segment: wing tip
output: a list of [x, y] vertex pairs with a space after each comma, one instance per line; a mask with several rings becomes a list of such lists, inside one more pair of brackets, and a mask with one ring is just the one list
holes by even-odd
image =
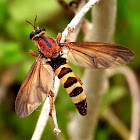
[[23, 106], [23, 104], [19, 104], [19, 102], [18, 98], [16, 98], [15, 105], [15, 109], [16, 113], [20, 118], [24, 118], [29, 115], [30, 115], [27, 111]]
[[17, 106], [16, 105], [15, 103], [15, 110], [17, 115], [21, 118], [26, 118], [24, 117], [28, 116], [25, 112], [21, 111], [23, 110]]

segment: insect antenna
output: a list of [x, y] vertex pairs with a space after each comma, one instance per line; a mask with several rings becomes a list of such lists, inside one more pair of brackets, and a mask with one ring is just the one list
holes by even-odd
[[34, 27], [34, 31], [35, 30], [38, 28], [36, 26], [37, 14], [34, 21], [34, 25], [30, 22], [26, 20], [26, 22], [30, 24], [30, 25]]
[[36, 29], [36, 26], [37, 14], [34, 21], [34, 26]]

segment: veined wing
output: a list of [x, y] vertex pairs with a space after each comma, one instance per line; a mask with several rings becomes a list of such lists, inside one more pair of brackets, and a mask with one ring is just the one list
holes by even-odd
[[94, 42], [70, 42], [66, 43], [61, 43], [60, 46], [68, 49], [69, 50], [68, 55], [68, 60], [69, 60], [74, 64], [80, 67], [87, 68], [106, 68], [113, 67], [119, 65], [123, 65], [128, 63], [134, 60], [134, 55], [132, 51], [125, 47], [120, 45], [110, 44], [106, 43]]
[[43, 101], [44, 100], [51, 89], [53, 85], [53, 71], [50, 65], [46, 63], [45, 62], [46, 59], [45, 58], [41, 58], [41, 56], [38, 56], [35, 62], [34, 62], [27, 75], [21, 86], [16, 99], [15, 107], [17, 115], [22, 118], [27, 116], [31, 114]]

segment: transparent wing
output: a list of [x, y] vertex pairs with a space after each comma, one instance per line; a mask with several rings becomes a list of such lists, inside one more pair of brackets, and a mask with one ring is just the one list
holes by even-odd
[[15, 107], [17, 115], [22, 118], [27, 116], [31, 114], [43, 101], [44, 100], [51, 89], [53, 85], [53, 78], [54, 74], [52, 69], [50, 65], [46, 63], [45, 62], [45, 58], [41, 58], [41, 56], [38, 56], [38, 57], [35, 62], [34, 62], [27, 75], [21, 86], [16, 99]]
[[123, 65], [128, 63], [134, 60], [134, 53], [127, 48], [119, 45], [105, 43], [95, 42], [69, 42], [67, 43], [61, 43], [60, 46], [68, 49], [69, 50], [68, 55], [68, 60], [69, 60], [74, 64], [80, 67], [87, 68], [106, 68], [113, 67], [119, 65]]

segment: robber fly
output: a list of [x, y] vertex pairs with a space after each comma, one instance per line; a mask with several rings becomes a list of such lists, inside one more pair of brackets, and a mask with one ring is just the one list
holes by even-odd
[[[34, 62], [27, 75], [21, 86], [17, 96], [16, 101], [15, 107], [17, 114], [21, 117], [25, 117], [31, 114], [44, 100], [49, 94], [53, 98], [54, 95], [52, 90], [54, 82], [54, 76], [57, 76], [60, 80], [62, 84], [71, 98], [74, 104], [78, 110], [81, 115], [87, 115], [87, 106], [86, 97], [85, 93], [83, 89], [81, 80], [75, 75], [70, 67], [67, 62], [67, 58], [63, 57], [64, 53], [64, 49], [68, 50], [67, 55], [68, 60], [74, 64], [80, 67], [87, 68], [108, 68], [119, 65], [127, 64], [133, 60], [134, 60], [134, 55], [132, 51], [125, 47], [118, 45], [105, 43], [95, 42], [70, 42], [60, 43], [61, 38], [63, 34], [59, 34], [56, 40], [51, 37], [45, 35], [46, 32], [44, 28], [36, 27], [36, 23], [37, 15], [34, 22], [34, 25], [28, 21], [27, 22], [32, 25], [34, 29], [32, 33], [30, 34], [30, 38], [35, 44], [38, 48], [38, 52], [30, 51], [30, 54], [38, 58]], [[52, 108], [53, 110], [53, 105]]]

